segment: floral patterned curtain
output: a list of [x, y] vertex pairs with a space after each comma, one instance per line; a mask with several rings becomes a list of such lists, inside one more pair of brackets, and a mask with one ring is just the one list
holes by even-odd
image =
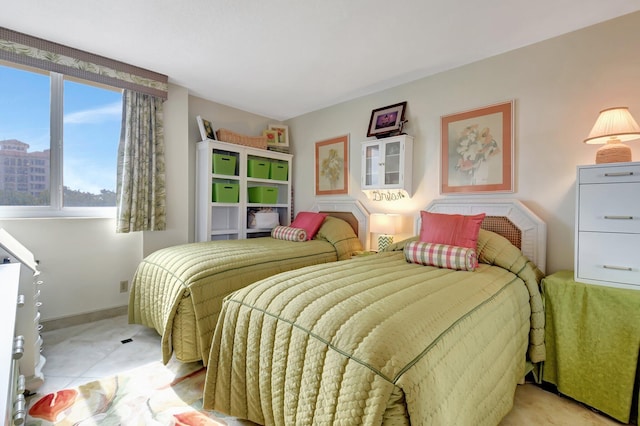
[[117, 181], [117, 233], [127, 233], [133, 231], [157, 231], [166, 229], [166, 206], [163, 122], [163, 99], [126, 89], [123, 94], [123, 120], [118, 154]]

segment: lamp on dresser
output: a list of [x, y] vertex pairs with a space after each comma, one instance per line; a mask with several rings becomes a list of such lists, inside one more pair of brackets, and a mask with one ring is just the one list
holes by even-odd
[[370, 219], [370, 232], [378, 235], [378, 251], [382, 251], [388, 246], [393, 243], [393, 235], [398, 233], [401, 225], [401, 216], [398, 214], [371, 214]]
[[601, 111], [588, 137], [583, 141], [588, 144], [606, 144], [597, 150], [596, 159], [596, 164], [619, 162], [632, 162], [631, 148], [621, 142], [640, 139], [640, 127], [630, 113], [628, 107], [616, 107], [606, 109]]

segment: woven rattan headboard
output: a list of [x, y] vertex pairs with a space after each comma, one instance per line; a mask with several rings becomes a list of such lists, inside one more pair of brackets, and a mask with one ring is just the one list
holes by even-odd
[[[516, 246], [520, 248], [524, 254], [544, 272], [546, 267], [546, 224], [536, 215], [519, 201], [514, 199], [457, 199], [438, 199], [430, 203], [425, 210], [430, 212], [439, 213], [472, 215], [483, 213], [487, 215], [483, 223], [482, 227], [504, 236]], [[419, 215], [416, 224], [417, 235], [420, 231]]]
[[484, 229], [500, 234], [506, 238], [515, 246], [522, 249], [522, 231], [506, 217], [502, 216], [486, 216], [481, 226]]

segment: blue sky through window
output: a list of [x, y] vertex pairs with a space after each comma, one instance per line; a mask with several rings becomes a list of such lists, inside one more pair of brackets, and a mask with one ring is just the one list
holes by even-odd
[[[122, 104], [122, 96], [120, 90], [110, 90], [66, 80], [64, 86], [64, 185], [71, 189], [97, 194], [102, 189], [115, 191], [117, 151], [120, 134]], [[42, 151], [50, 147], [49, 123], [50, 119], [50, 81], [48, 75], [35, 73], [0, 65], [0, 140], [16, 139], [30, 145], [29, 152]]]
[[67, 187], [97, 194], [102, 189], [108, 189], [115, 192], [116, 182], [117, 149], [120, 136], [122, 105], [122, 97], [121, 92], [107, 90], [66, 80], [64, 88], [64, 182]]

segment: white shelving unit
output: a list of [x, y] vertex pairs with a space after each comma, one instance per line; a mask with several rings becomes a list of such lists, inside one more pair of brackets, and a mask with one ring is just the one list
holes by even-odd
[[[266, 235], [272, 230], [265, 228], [250, 228], [247, 223], [249, 211], [264, 208], [270, 208], [278, 213], [280, 225], [290, 225], [291, 209], [291, 191], [292, 155], [217, 141], [202, 141], [197, 143], [196, 180], [196, 241], [240, 239]], [[286, 180], [282, 180], [249, 176], [249, 161], [286, 164], [287, 169]], [[249, 203], [249, 188], [266, 187], [277, 188], [277, 198], [275, 203]], [[238, 194], [237, 199], [227, 200], [226, 195], [214, 201], [213, 185], [222, 185], [222, 189], [237, 186]], [[235, 166], [224, 173], [213, 173], [214, 154], [225, 160], [235, 160]]]

